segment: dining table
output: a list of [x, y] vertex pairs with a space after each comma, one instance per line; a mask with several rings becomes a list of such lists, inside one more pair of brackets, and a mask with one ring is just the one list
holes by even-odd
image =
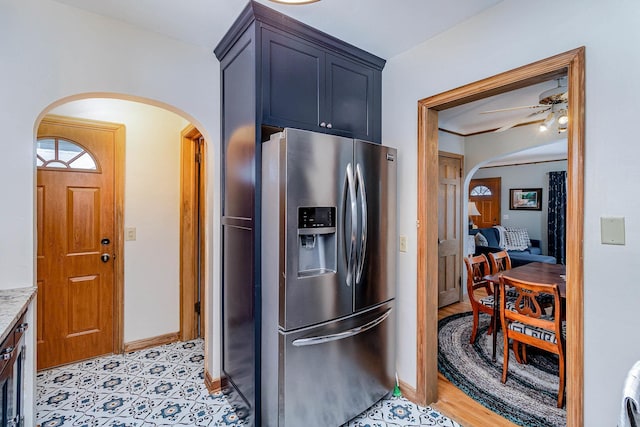
[[498, 316], [499, 310], [498, 306], [500, 277], [502, 276], [517, 280], [546, 284], [557, 284], [561, 298], [566, 299], [566, 266], [561, 264], [554, 264], [538, 262], [533, 262], [483, 277], [484, 279], [492, 283], [494, 296], [493, 301], [493, 308], [494, 312], [493, 321], [493, 338], [492, 361], [496, 362], [497, 331], [498, 329]]

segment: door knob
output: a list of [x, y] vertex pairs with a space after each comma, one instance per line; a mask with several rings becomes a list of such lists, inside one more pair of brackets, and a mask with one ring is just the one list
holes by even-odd
[[110, 259], [110, 255], [107, 253], [103, 253], [101, 256], [101, 261], [105, 263], [109, 261]]
[[332, 128], [332, 124], [330, 123], [329, 123], [325, 126], [330, 129]]
[[320, 125], [322, 127], [326, 127], [327, 126], [325, 122], [321, 122]]

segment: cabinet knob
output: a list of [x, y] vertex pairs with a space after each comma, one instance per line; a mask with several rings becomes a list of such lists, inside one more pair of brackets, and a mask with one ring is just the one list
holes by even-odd
[[327, 127], [326, 123], [325, 122], [321, 122], [320, 125], [322, 127]]
[[331, 127], [332, 129], [332, 124], [330, 123], [328, 123], [326, 127], [330, 129]]

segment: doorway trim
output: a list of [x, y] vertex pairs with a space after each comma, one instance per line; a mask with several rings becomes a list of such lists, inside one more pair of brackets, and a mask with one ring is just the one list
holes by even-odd
[[[181, 131], [181, 149], [180, 236], [180, 334], [183, 341], [192, 340], [199, 336], [205, 337], [204, 305], [205, 269], [206, 252], [204, 223], [205, 215], [205, 185], [207, 177], [206, 170], [206, 143], [199, 143], [203, 137], [199, 130], [191, 124]], [[195, 303], [200, 300], [200, 335], [198, 335], [198, 326], [195, 314]], [[200, 294], [198, 299], [198, 276], [200, 280]], [[199, 172], [199, 186], [196, 185], [196, 177]]]
[[567, 404], [567, 426], [576, 427], [583, 425], [584, 385], [583, 287], [584, 181], [585, 95], [585, 47], [575, 49], [445, 92], [418, 101], [418, 161], [417, 298], [417, 377], [415, 394], [411, 389], [408, 394], [415, 398], [417, 403], [424, 405], [437, 401], [438, 397], [437, 339], [438, 309], [438, 254], [433, 245], [426, 242], [436, 242], [438, 231], [438, 160], [438, 112], [453, 107], [555, 78], [567, 73], [569, 93], [568, 167], [567, 235], [572, 237], [567, 242], [567, 292], [570, 297], [567, 301]]

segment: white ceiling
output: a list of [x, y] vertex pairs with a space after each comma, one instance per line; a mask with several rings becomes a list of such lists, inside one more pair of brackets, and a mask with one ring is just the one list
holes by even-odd
[[[482, 114], [486, 111], [538, 105], [540, 93], [558, 86], [557, 79], [545, 82], [465, 104], [445, 110], [439, 112], [439, 128], [463, 135], [468, 135], [495, 130], [509, 124], [524, 123], [544, 120], [545, 114], [534, 114], [539, 109], [524, 109]], [[547, 161], [562, 160], [567, 158], [567, 144], [566, 133], [558, 134], [557, 142], [533, 148], [506, 156], [485, 165], [489, 167]], [[539, 124], [531, 124], [527, 126], [539, 127]], [[510, 131], [506, 130], [502, 134], [507, 136]], [[555, 132], [552, 128], [545, 132]]]
[[545, 82], [476, 101], [441, 111], [439, 115], [439, 127], [459, 134], [466, 135], [493, 130], [509, 124], [530, 122], [544, 119], [545, 114], [534, 114], [540, 109], [521, 109], [491, 113], [482, 113], [487, 111], [539, 105], [539, 94], [549, 89], [555, 88], [559, 85], [556, 79]]
[[[390, 58], [464, 21], [501, 1], [494, 0], [324, 0], [311, 4], [294, 6], [274, 3], [268, 0], [256, 0], [261, 3], [345, 41], [386, 59]], [[69, 5], [103, 15], [177, 39], [213, 50], [222, 37], [245, 6], [249, 0], [55, 0]]]

